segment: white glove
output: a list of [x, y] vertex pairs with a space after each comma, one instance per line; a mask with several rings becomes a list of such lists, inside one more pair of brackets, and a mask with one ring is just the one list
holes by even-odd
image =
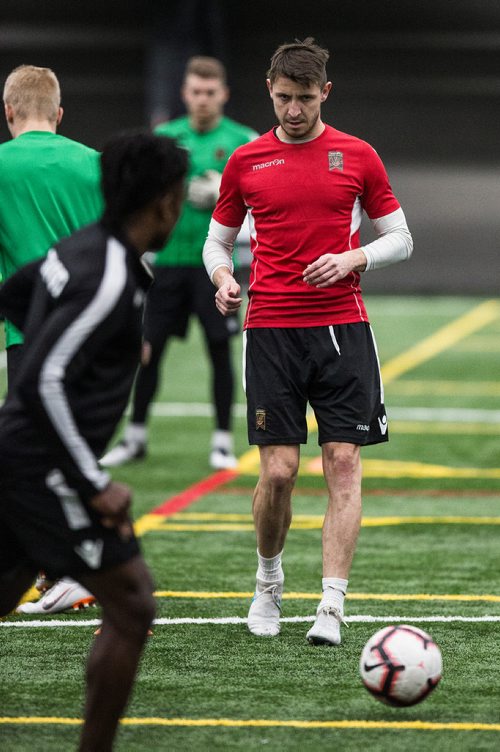
[[218, 199], [220, 186], [222, 175], [218, 172], [214, 170], [207, 170], [203, 175], [193, 178], [189, 183], [187, 191], [187, 199], [196, 209], [213, 209]]

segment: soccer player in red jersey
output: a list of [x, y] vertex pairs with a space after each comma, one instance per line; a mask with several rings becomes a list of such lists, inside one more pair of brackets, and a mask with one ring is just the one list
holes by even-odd
[[[227, 163], [204, 251], [205, 268], [217, 289], [214, 302], [223, 316], [233, 313], [242, 303], [240, 287], [232, 275], [232, 244], [247, 212], [250, 220], [252, 260], [245, 325], [244, 371], [249, 441], [260, 449], [260, 475], [253, 497], [258, 563], [256, 587], [248, 618], [249, 631], [260, 636], [277, 636], [284, 579], [281, 558], [292, 515], [291, 496], [299, 467], [300, 445], [307, 442], [306, 410], [308, 402], [315, 414], [329, 499], [323, 526], [323, 590], [314, 624], [306, 635], [311, 644], [339, 645], [349, 575], [361, 522], [361, 446], [388, 441], [388, 426], [376, 346], [361, 293], [360, 274], [410, 257], [412, 250], [412, 238], [379, 156], [369, 144], [323, 123], [320, 109], [332, 89], [325, 70], [329, 52], [309, 38], [280, 46], [273, 55], [267, 81], [278, 125], [256, 140], [237, 149]], [[369, 216], [377, 239], [360, 247], [359, 231], [363, 210]]]

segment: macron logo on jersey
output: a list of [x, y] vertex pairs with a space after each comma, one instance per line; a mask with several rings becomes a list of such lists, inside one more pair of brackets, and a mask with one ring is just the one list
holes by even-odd
[[274, 160], [267, 162], [260, 163], [252, 165], [252, 170], [255, 171], [267, 168], [285, 164], [285, 160], [283, 159], [274, 159]]
[[46, 259], [40, 268], [40, 273], [51, 296], [55, 298], [59, 297], [69, 278], [69, 272], [60, 260], [55, 250], [51, 248], [48, 252]]

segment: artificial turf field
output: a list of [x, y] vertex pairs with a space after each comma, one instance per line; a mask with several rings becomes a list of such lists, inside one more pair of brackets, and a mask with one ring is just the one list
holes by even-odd
[[[303, 448], [301, 470], [294, 496], [294, 520], [284, 555], [286, 585], [281, 636], [274, 639], [256, 638], [247, 632], [244, 621], [254, 583], [256, 556], [250, 510], [258, 464], [254, 450], [247, 445], [243, 412], [244, 396], [239, 386], [235, 423], [236, 447], [240, 462], [237, 473], [212, 474], [207, 464], [211, 419], [208, 407], [207, 364], [198, 328], [193, 326], [188, 341], [170, 345], [162, 387], [155, 406], [147, 461], [114, 470], [114, 478], [130, 483], [136, 491], [134, 512], [146, 557], [156, 578], [158, 617], [115, 748], [124, 752], [164, 750], [362, 750], [500, 750], [500, 392], [500, 301], [472, 298], [366, 297], [383, 369], [391, 438], [389, 444], [364, 449], [364, 519], [351, 576], [345, 614], [350, 622], [339, 648], [310, 647], [304, 639], [319, 598], [321, 575], [321, 522], [326, 502], [313, 424], [308, 446]], [[76, 746], [83, 699], [83, 666], [99, 617], [98, 607], [81, 613], [37, 618], [12, 615], [0, 622], [0, 749], [5, 752], [71, 750]], [[407, 621], [429, 631], [442, 649], [444, 669], [442, 683], [422, 705], [394, 710], [377, 702], [364, 690], [358, 675], [359, 656], [367, 638], [382, 625]], [[239, 343], [234, 352], [239, 373]]]

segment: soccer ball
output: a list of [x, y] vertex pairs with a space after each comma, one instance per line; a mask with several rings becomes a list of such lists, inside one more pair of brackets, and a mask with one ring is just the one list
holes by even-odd
[[365, 645], [360, 658], [360, 672], [363, 683], [370, 693], [383, 703], [398, 707], [414, 705], [425, 699], [440, 682], [442, 671], [442, 656], [438, 646], [427, 633], [417, 627], [406, 625], [385, 627], [374, 634]]

